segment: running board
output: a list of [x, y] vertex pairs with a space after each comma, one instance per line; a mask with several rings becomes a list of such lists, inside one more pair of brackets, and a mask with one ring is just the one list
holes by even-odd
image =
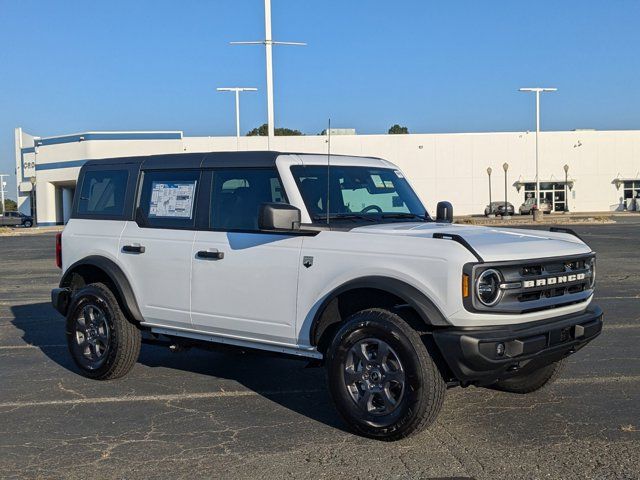
[[161, 327], [156, 327], [150, 326], [151, 332], [168, 336], [181, 337], [188, 338], [213, 343], [229, 345], [273, 352], [322, 360], [323, 355], [315, 349], [308, 348], [308, 349], [283, 346], [275, 344], [271, 344], [247, 340], [237, 339], [204, 333], [199, 333], [172, 329]]

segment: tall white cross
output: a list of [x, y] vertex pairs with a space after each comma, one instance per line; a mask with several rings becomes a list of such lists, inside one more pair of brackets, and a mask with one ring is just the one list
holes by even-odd
[[272, 40], [271, 23], [271, 0], [265, 0], [265, 40], [259, 41], [229, 42], [233, 45], [264, 45], [266, 50], [266, 72], [267, 94], [268, 120], [267, 124], [268, 128], [268, 147], [270, 150], [271, 141], [275, 135], [274, 118], [273, 83], [273, 73], [272, 50], [272, 45], [283, 45], [306, 46], [306, 43], [300, 42], [281, 42]]

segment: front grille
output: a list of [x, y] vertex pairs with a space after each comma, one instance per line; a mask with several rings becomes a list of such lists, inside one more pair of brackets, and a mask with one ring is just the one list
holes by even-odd
[[592, 293], [592, 261], [594, 254], [544, 260], [537, 260], [524, 263], [505, 262], [481, 264], [474, 264], [472, 276], [474, 280], [486, 269], [491, 268], [499, 271], [502, 277], [500, 301], [493, 307], [484, 306], [477, 298], [473, 298], [471, 305], [465, 304], [475, 310], [497, 312], [515, 312], [522, 313], [558, 307], [586, 300]]

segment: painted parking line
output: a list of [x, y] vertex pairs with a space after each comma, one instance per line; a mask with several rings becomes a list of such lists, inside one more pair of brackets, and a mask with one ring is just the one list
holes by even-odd
[[7, 408], [23, 408], [46, 406], [68, 406], [88, 404], [102, 404], [119, 403], [142, 402], [163, 402], [208, 399], [233, 398], [280, 395], [292, 395], [315, 394], [324, 392], [326, 390], [318, 389], [302, 390], [268, 391], [258, 392], [249, 390], [243, 391], [226, 391], [156, 395], [109, 397], [81, 398], [60, 400], [26, 401], [4, 402], [0, 404], [0, 409]]
[[594, 384], [602, 384], [629, 383], [640, 382], [640, 375], [632, 375], [628, 376], [601, 376], [595, 377], [573, 378], [565, 378], [557, 379], [554, 383], [554, 385], [571, 385]]
[[[196, 400], [208, 399], [252, 397], [278, 395], [300, 395], [321, 393], [327, 391], [323, 389], [311, 389], [303, 390], [285, 390], [256, 392], [251, 390], [235, 391], [228, 391], [151, 395], [83, 398], [56, 400], [0, 402], [0, 409], [11, 408], [25, 408], [55, 406], [69, 406], [89, 404], [105, 404], [151, 402], [162, 402]], [[635, 376], [616, 376], [576, 378], [565, 378], [556, 380], [555, 384], [560, 386], [567, 385], [622, 383], [629, 383], [640, 382], [640, 375]]]
[[20, 345], [0, 346], [0, 351], [5, 350], [37, 349], [48, 348], [62, 348], [63, 346], [65, 349], [68, 345], [64, 344], [38, 345], [26, 344], [24, 345]]
[[638, 295], [624, 296], [598, 296], [595, 301], [602, 300], [610, 300], [631, 299], [636, 299], [634, 300], [640, 299], [640, 294]]
[[636, 323], [628, 324], [607, 324], [605, 321], [604, 328], [606, 330], [614, 330], [633, 329], [640, 328], [640, 322]]

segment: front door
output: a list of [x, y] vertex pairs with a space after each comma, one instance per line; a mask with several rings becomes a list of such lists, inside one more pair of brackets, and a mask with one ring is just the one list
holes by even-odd
[[261, 203], [286, 201], [276, 168], [237, 169], [221, 169], [214, 172], [213, 177], [210, 209], [209, 230], [197, 231], [192, 249], [191, 318], [195, 329], [223, 336], [268, 342], [295, 344], [295, 329], [297, 286], [302, 236], [259, 232], [258, 227], [258, 211]]

